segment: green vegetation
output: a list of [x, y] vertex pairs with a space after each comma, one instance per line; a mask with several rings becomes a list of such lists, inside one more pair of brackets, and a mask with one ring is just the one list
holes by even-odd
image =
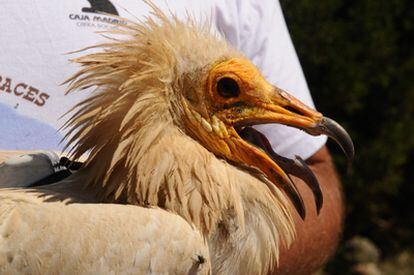
[[356, 1], [334, 0], [315, 1], [307, 0], [282, 0], [281, 2], [289, 28], [317, 107], [326, 115], [334, 118], [348, 130], [354, 141], [356, 149], [356, 158], [350, 173], [346, 173], [346, 161], [335, 146], [330, 146], [341, 174], [347, 200], [347, 215], [344, 240], [359, 235], [367, 237], [379, 247], [384, 257], [389, 257], [403, 250], [414, 250], [414, 181], [414, 62], [413, 53], [414, 1], [405, 0], [366, 0]]

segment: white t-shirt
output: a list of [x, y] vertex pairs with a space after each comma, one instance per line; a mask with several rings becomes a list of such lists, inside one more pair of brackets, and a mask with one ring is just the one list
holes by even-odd
[[[148, 14], [149, 7], [140, 0], [63, 0], [57, 1], [35, 0], [2, 1], [0, 8], [0, 150], [24, 150], [41, 149], [60, 150], [64, 145], [59, 144], [64, 134], [58, 130], [67, 118], [58, 119], [76, 103], [86, 97], [87, 93], [73, 93], [64, 97], [65, 87], [60, 84], [79, 69], [76, 65], [69, 63], [68, 59], [75, 56], [64, 54], [96, 43], [104, 39], [95, 32], [111, 27], [107, 22], [115, 19], [109, 14], [114, 14], [134, 20]], [[152, 1], [163, 10], [171, 10], [184, 19], [187, 11], [195, 17], [211, 17], [214, 27], [225, 35], [226, 39], [255, 63], [270, 82], [287, 91], [308, 105], [313, 107], [313, 103], [302, 71], [288, 32], [279, 3], [274, 0], [206, 0], [200, 1], [190, 0]], [[299, 130], [280, 125], [262, 125], [261, 129], [269, 138], [276, 152], [289, 157], [297, 154], [307, 158], [317, 151], [326, 141], [326, 137], [312, 137]]]

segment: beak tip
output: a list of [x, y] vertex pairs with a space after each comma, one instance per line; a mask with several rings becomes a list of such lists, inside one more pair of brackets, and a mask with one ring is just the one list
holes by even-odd
[[348, 159], [348, 162], [352, 162], [355, 156], [355, 152], [354, 145], [351, 138], [344, 128], [339, 124], [335, 121], [327, 117], [322, 117], [322, 118], [317, 127], [320, 134], [325, 134], [335, 140], [339, 145]]
[[292, 180], [291, 180], [289, 176], [287, 176], [287, 180], [283, 186], [285, 191], [290, 199], [297, 212], [303, 221], [304, 219], [305, 221], [306, 215], [305, 205], [302, 197]]
[[323, 205], [323, 197], [319, 198], [321, 199], [316, 199], [315, 201], [317, 213], [317, 215], [319, 215]]
[[300, 211], [298, 212], [302, 220], [305, 220], [306, 218], [306, 212], [304, 208], [303, 207], [303, 211]]
[[340, 145], [346, 156], [349, 163], [352, 163], [355, 156], [355, 152], [354, 145], [351, 139], [348, 134], [349, 141], [345, 142], [345, 144], [344, 145]]

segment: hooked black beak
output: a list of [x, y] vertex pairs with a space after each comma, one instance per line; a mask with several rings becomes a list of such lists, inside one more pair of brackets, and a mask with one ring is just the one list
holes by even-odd
[[320, 121], [316, 125], [315, 127], [309, 129], [305, 129], [309, 134], [313, 135], [317, 135], [324, 134], [336, 141], [342, 149], [348, 160], [350, 162], [353, 160], [355, 152], [354, 147], [352, 140], [349, 135], [344, 128], [335, 121], [327, 117], [322, 117]]
[[336, 141], [344, 151], [349, 161], [353, 160], [354, 154], [354, 145], [349, 135], [339, 124], [304, 104], [284, 91], [274, 86], [268, 86], [267, 92], [252, 105], [247, 106], [241, 116], [236, 116], [231, 112], [231, 122], [234, 126], [237, 133], [242, 140], [236, 139], [239, 150], [237, 151], [239, 160], [244, 163], [258, 168], [275, 184], [282, 188], [289, 197], [299, 214], [304, 219], [306, 214], [303, 200], [295, 184], [291, 179], [289, 175], [293, 175], [303, 179], [313, 192], [318, 214], [323, 204], [322, 193], [317, 180], [315, 176], [310, 169], [301, 158], [297, 157], [293, 160], [285, 158], [276, 154], [272, 149], [266, 137], [261, 133], [249, 126], [270, 123], [277, 123], [301, 129], [312, 135], [327, 135]]

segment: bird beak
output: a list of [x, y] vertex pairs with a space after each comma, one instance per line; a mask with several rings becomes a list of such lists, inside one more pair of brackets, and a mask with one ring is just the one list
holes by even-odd
[[279, 123], [301, 129], [309, 134], [317, 136], [322, 134], [326, 135], [336, 141], [344, 152], [350, 162], [353, 160], [354, 154], [354, 146], [352, 140], [349, 135], [343, 127], [333, 120], [310, 108], [286, 92], [274, 86], [269, 97], [270, 100], [262, 105], [264, 111], [262, 115], [256, 118], [256, 122], [269, 123]]
[[318, 213], [322, 206], [323, 200], [318, 181], [312, 172], [301, 158], [297, 157], [293, 160], [280, 156], [274, 152], [267, 139], [264, 135], [251, 127], [253, 125], [269, 123], [278, 123], [301, 129], [312, 135], [319, 135], [323, 134], [328, 136], [335, 140], [340, 146], [348, 158], [348, 160], [352, 160], [354, 153], [354, 147], [351, 139], [347, 132], [337, 123], [331, 119], [325, 117], [320, 113], [308, 107], [304, 104], [284, 91], [276, 87], [267, 88], [268, 92], [260, 94], [260, 100], [256, 97], [254, 107], [246, 107], [241, 116], [233, 120], [233, 126], [240, 138], [233, 141], [240, 149], [236, 153], [239, 159], [247, 164], [258, 168], [275, 184], [283, 189], [290, 198], [301, 217], [304, 219], [306, 215], [303, 200], [295, 185], [288, 174], [294, 175], [304, 180], [313, 192]]

